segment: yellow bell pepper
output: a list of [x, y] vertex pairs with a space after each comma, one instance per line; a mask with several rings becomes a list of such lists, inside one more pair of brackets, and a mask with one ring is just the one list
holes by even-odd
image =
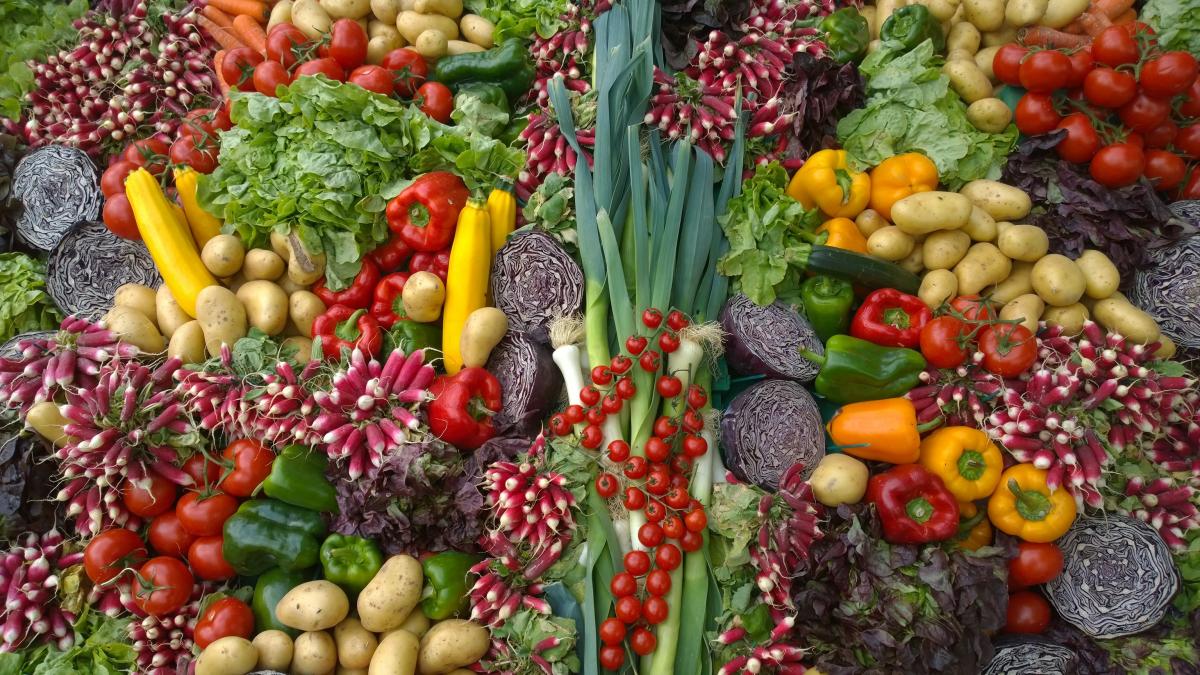
[[996, 490], [1003, 468], [1003, 458], [999, 450], [983, 431], [965, 426], [942, 427], [922, 440], [919, 463], [941, 478], [951, 493], [960, 501], [972, 501], [989, 497]]
[[807, 209], [817, 207], [829, 218], [853, 218], [866, 207], [871, 195], [871, 178], [864, 172], [853, 172], [848, 168], [846, 150], [822, 150], [811, 156], [792, 178], [787, 189], [787, 194], [798, 201]]
[[974, 502], [959, 502], [960, 522], [959, 532], [953, 539], [954, 543], [965, 549], [973, 551], [991, 544], [993, 539], [993, 529], [984, 512], [980, 511]]
[[446, 294], [443, 311], [443, 337], [442, 342], [444, 366], [448, 374], [456, 374], [463, 366], [460, 343], [462, 332], [468, 317], [473, 311], [485, 306], [492, 257], [490, 216], [486, 203], [472, 198], [460, 212], [452, 244], [447, 275]]
[[988, 516], [994, 526], [1004, 532], [1030, 542], [1045, 543], [1055, 541], [1070, 528], [1077, 514], [1077, 507], [1074, 499], [1066, 489], [1058, 489], [1052, 492], [1047, 484], [1047, 472], [1027, 463], [1012, 466], [1002, 474], [999, 487], [988, 500]]
[[915, 193], [936, 190], [938, 183], [938, 172], [933, 162], [922, 154], [913, 152], [891, 157], [883, 161], [870, 172], [871, 184], [870, 207], [890, 221], [890, 212], [893, 204], [903, 198]]
[[816, 230], [818, 234], [825, 232], [829, 233], [825, 245], [867, 254], [867, 239], [862, 234], [855, 222], [848, 218], [838, 217], [826, 221]]

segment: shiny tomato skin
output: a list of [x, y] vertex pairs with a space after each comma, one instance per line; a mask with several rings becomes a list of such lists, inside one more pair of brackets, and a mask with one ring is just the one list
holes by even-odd
[[449, 123], [453, 106], [453, 94], [447, 86], [437, 82], [426, 82], [418, 88], [415, 99], [420, 101], [419, 108], [426, 114], [433, 119], [444, 124]]
[[953, 311], [958, 313], [965, 321], [989, 321], [996, 316], [995, 308], [989, 300], [981, 298], [978, 294], [958, 295], [951, 301], [950, 306]]
[[183, 465], [182, 470], [193, 480], [193, 486], [199, 488], [217, 485], [223, 472], [221, 464], [207, 457], [200, 452], [191, 456]]
[[207, 137], [214, 135], [216, 131], [214, 124], [218, 111], [208, 108], [192, 110], [188, 112], [179, 128], [179, 134], [188, 136]]
[[102, 174], [100, 184], [102, 193], [106, 198], [111, 197], [117, 194], [124, 194], [125, 190], [124, 182], [128, 175], [134, 171], [139, 166], [131, 162], [122, 159], [111, 164]]
[[1025, 326], [1012, 324], [994, 324], [983, 329], [979, 336], [979, 349], [984, 355], [983, 366], [988, 372], [1005, 377], [1016, 377], [1030, 369], [1037, 357], [1037, 340]]
[[1170, 51], [1148, 61], [1142, 65], [1139, 77], [1139, 82], [1142, 88], [1148, 95], [1163, 98], [1170, 98], [1187, 91], [1197, 81], [1198, 65], [1195, 57], [1185, 51]]
[[122, 489], [122, 501], [130, 512], [142, 518], [152, 518], [168, 511], [174, 507], [177, 494], [176, 485], [155, 471], [151, 470], [147, 472], [146, 485], [139, 485], [127, 480]]
[[102, 217], [105, 226], [116, 235], [125, 239], [137, 241], [142, 239], [140, 232], [137, 227], [131, 204], [124, 192], [110, 196], [106, 201], [103, 208]]
[[191, 491], [180, 498], [176, 506], [176, 512], [184, 528], [191, 534], [197, 537], [211, 536], [219, 534], [224, 523], [237, 509], [238, 501], [233, 496], [219, 492], [206, 495]]
[[1071, 65], [1070, 74], [1065, 86], [1070, 89], [1077, 89], [1082, 86], [1087, 74], [1095, 67], [1095, 62], [1089, 46], [1078, 50], [1068, 55]]
[[148, 138], [139, 140], [132, 143], [126, 148], [122, 155], [122, 159], [131, 162], [139, 167], [145, 168], [155, 176], [161, 175], [166, 168], [168, 163], [169, 144], [160, 136], [153, 136]]
[[429, 69], [428, 64], [420, 54], [411, 48], [401, 48], [393, 50], [386, 55], [379, 65], [385, 69], [391, 71], [394, 79], [394, 89], [396, 94], [404, 98], [412, 97], [427, 78]]
[[178, 165], [187, 165], [199, 173], [209, 174], [216, 168], [218, 150], [212, 138], [199, 137], [191, 135], [180, 135], [171, 146], [169, 155], [172, 163]]
[[253, 75], [257, 65], [263, 62], [263, 56], [253, 49], [246, 47], [238, 47], [226, 52], [220, 65], [220, 73], [225, 82], [229, 87], [244, 92], [250, 92], [255, 90]]
[[1010, 633], [1039, 634], [1043, 632], [1050, 622], [1051, 614], [1049, 603], [1038, 593], [1031, 591], [1019, 591], [1010, 595], [1007, 613], [1007, 621], [1003, 631]]
[[347, 81], [370, 91], [390, 97], [394, 92], [394, 81], [390, 72], [380, 66], [374, 65], [365, 65], [354, 69], [350, 74]]
[[100, 533], [91, 539], [84, 549], [84, 570], [89, 579], [96, 584], [104, 583], [116, 577], [127, 568], [137, 568], [149, 557], [145, 542], [133, 531], [122, 528], [114, 528]]
[[260, 442], [249, 439], [238, 439], [229, 444], [223, 452], [223, 458], [232, 468], [222, 479], [220, 483], [221, 490], [236, 497], [249, 497], [255, 492], [271, 471], [275, 456], [273, 452]]
[[198, 648], [203, 649], [213, 642], [223, 637], [235, 636], [250, 639], [254, 632], [254, 617], [251, 608], [244, 602], [234, 597], [227, 596], [216, 600], [208, 605], [196, 625], [194, 631], [194, 640]]
[[175, 511], [170, 511], [154, 518], [147, 529], [147, 538], [152, 548], [159, 554], [168, 556], [181, 558], [185, 556], [195, 537], [184, 529]]
[[1118, 114], [1125, 126], [1134, 131], [1144, 133], [1152, 130], [1167, 120], [1171, 110], [1169, 101], [1148, 96], [1143, 92], [1139, 92], [1134, 98], [1119, 109]]
[[1152, 149], [1145, 152], [1145, 167], [1143, 173], [1159, 191], [1168, 191], [1179, 185], [1185, 179], [1186, 166], [1183, 160], [1176, 154], [1165, 150]]
[[290, 69], [299, 61], [296, 52], [302, 50], [310, 45], [310, 40], [301, 30], [290, 23], [285, 22], [274, 26], [268, 33], [266, 47], [266, 58], [280, 63]]
[[1020, 86], [1020, 66], [1022, 61], [1029, 53], [1027, 49], [1015, 43], [1009, 43], [1001, 47], [995, 54], [993, 58], [993, 71], [997, 79], [1006, 84]]
[[1103, 67], [1096, 67], [1085, 76], [1083, 84], [1083, 90], [1086, 100], [1096, 106], [1112, 109], [1117, 109], [1129, 102], [1137, 95], [1137, 83], [1133, 76], [1125, 72]]
[[346, 76], [345, 71], [338, 62], [331, 58], [319, 58], [302, 64], [294, 71], [294, 79], [304, 76], [322, 74], [334, 81], [344, 81]]
[[1009, 561], [1009, 587], [1014, 591], [1049, 582], [1057, 577], [1063, 569], [1064, 561], [1061, 549], [1054, 543], [1037, 543], [1021, 541], [1018, 544], [1018, 555]]
[[939, 368], [954, 368], [965, 362], [967, 355], [964, 345], [959, 343], [966, 330], [965, 324], [960, 320], [952, 316], [941, 316], [929, 321], [920, 331], [920, 351], [928, 363]]
[[1179, 131], [1179, 127], [1169, 119], [1144, 135], [1144, 143], [1146, 148], [1166, 148], [1172, 144]]
[[1187, 182], [1178, 192], [1175, 199], [1180, 200], [1200, 200], [1200, 165], [1193, 165], [1188, 169], [1187, 176]]
[[1191, 83], [1186, 91], [1184, 100], [1180, 106], [1179, 111], [1183, 116], [1191, 118], [1200, 118], [1200, 76]]
[[1072, 74], [1072, 66], [1070, 58], [1061, 52], [1053, 50], [1043, 50], [1032, 53], [1025, 58], [1020, 65], [1019, 72], [1020, 84], [1029, 91], [1040, 93], [1050, 93], [1066, 86]]
[[1117, 188], [1132, 184], [1142, 175], [1145, 165], [1145, 158], [1143, 150], [1135, 144], [1126, 142], [1111, 144], [1100, 149], [1089, 164], [1089, 174], [1100, 184], [1110, 188]]
[[257, 65], [254, 70], [253, 81], [254, 89], [266, 96], [275, 97], [278, 87], [290, 85], [291, 80], [286, 67], [275, 60], [268, 60]]
[[151, 616], [160, 617], [174, 613], [185, 605], [191, 596], [195, 580], [185, 564], [180, 559], [164, 556], [151, 559], [142, 565], [134, 579], [133, 590], [134, 602], [142, 611]]
[[1092, 53], [1095, 60], [1099, 63], [1113, 67], [1138, 61], [1139, 55], [1139, 50], [1136, 42], [1128, 30], [1120, 26], [1111, 26], [1094, 37], [1092, 44]]
[[222, 581], [236, 576], [236, 571], [225, 559], [223, 555], [223, 535], [218, 535], [198, 537], [189, 545], [187, 558], [190, 566], [194, 573], [202, 579], [212, 581]]
[[1021, 97], [1016, 107], [1015, 116], [1016, 124], [1021, 133], [1028, 135], [1035, 135], [1047, 133], [1055, 129], [1062, 118], [1055, 108], [1052, 96], [1046, 93], [1028, 92]]
[[330, 29], [327, 43], [318, 48], [318, 54], [322, 57], [329, 57], [335, 61], [347, 72], [354, 70], [366, 62], [367, 54], [368, 34], [358, 22], [352, 19], [344, 18], [334, 22]]
[[1185, 127], [1180, 128], [1173, 141], [1173, 146], [1183, 154], [1194, 159], [1200, 159], [1200, 122], [1196, 122]]
[[1076, 163], [1085, 163], [1091, 160], [1101, 146], [1100, 138], [1086, 114], [1077, 112], [1068, 115], [1058, 124], [1058, 129], [1066, 130], [1067, 134], [1055, 147], [1057, 154], [1065, 160]]

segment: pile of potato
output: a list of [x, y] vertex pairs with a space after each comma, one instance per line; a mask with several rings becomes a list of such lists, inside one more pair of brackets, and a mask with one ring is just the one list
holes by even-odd
[[1050, 253], [1048, 235], [1038, 226], [1019, 223], [1032, 209], [1030, 197], [1020, 189], [992, 180], [978, 180], [968, 183], [958, 192], [929, 191], [912, 194], [896, 202], [891, 209], [892, 225], [871, 208], [859, 214], [855, 222], [868, 241], [868, 253], [896, 263], [916, 274], [923, 274], [919, 295], [928, 306], [935, 309], [958, 295], [980, 294], [1001, 305], [1000, 318], [1018, 320], [1035, 332], [1039, 319], [1075, 335], [1092, 316], [1107, 329], [1144, 344], [1163, 339], [1166, 357], [1175, 350], [1151, 316], [1129, 303], [1117, 290], [1121, 282], [1118, 270], [1103, 252], [1086, 249], [1076, 260]]
[[252, 641], [237, 637], [225, 637], [211, 643], [199, 656], [194, 675], [243, 675], [257, 669], [289, 672], [293, 675], [323, 675], [336, 672], [342, 675], [466, 675], [473, 672], [465, 668], [484, 656], [490, 644], [489, 630], [475, 622], [451, 618], [432, 624], [419, 608], [424, 581], [420, 562], [408, 555], [390, 557], [357, 598], [356, 615], [351, 615], [349, 598], [339, 586], [324, 580], [310, 581], [293, 588], [276, 605], [276, 617], [287, 626], [303, 631], [294, 641], [283, 631], [270, 630], [257, 634]]
[[272, 10], [267, 28], [289, 21], [311, 38], [318, 39], [329, 31], [334, 20], [349, 18], [362, 24], [368, 35], [368, 64], [379, 64], [389, 51], [410, 45], [426, 59], [433, 60], [449, 55], [484, 51], [493, 47], [494, 24], [481, 16], [464, 13], [463, 0], [280, 0]]

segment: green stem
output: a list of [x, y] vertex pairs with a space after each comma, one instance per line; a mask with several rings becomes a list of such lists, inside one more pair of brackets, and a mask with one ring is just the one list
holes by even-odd
[[589, 282], [587, 286], [587, 304], [585, 314], [585, 330], [589, 369], [598, 365], [608, 365], [611, 360], [609, 348], [607, 320], [609, 308], [607, 295], [604, 285]]

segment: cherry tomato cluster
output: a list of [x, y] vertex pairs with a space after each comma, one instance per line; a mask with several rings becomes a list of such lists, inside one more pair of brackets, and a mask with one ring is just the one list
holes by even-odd
[[1141, 23], [1108, 27], [1089, 45], [1073, 51], [1048, 49], [1031, 51], [1017, 44], [1004, 45], [995, 55], [992, 67], [997, 78], [1007, 84], [1027, 89], [1015, 108], [1017, 129], [1029, 136], [1065, 129], [1066, 136], [1055, 149], [1067, 161], [1089, 165], [1089, 174], [1100, 184], [1113, 188], [1131, 185], [1144, 175], [1158, 190], [1194, 200], [1200, 193], [1200, 175], [1194, 160], [1200, 160], [1200, 83], [1196, 58], [1184, 51], [1165, 51], [1156, 46], [1151, 29]]
[[1021, 541], [1019, 545], [1018, 556], [1009, 561], [1009, 583], [1010, 591], [1005, 632], [1035, 634], [1044, 632], [1051, 619], [1050, 605], [1042, 595], [1031, 588], [1049, 582], [1060, 576], [1065, 561], [1059, 547], [1053, 543], [1034, 543]]
[[946, 311], [926, 324], [920, 333], [920, 347], [922, 354], [930, 365], [940, 368], [956, 368], [966, 362], [968, 356], [976, 351], [982, 354], [981, 364], [985, 370], [1003, 377], [1016, 377], [1028, 370], [1036, 360], [1038, 350], [1036, 337], [1023, 325], [999, 320], [993, 303], [976, 295], [954, 297]]

